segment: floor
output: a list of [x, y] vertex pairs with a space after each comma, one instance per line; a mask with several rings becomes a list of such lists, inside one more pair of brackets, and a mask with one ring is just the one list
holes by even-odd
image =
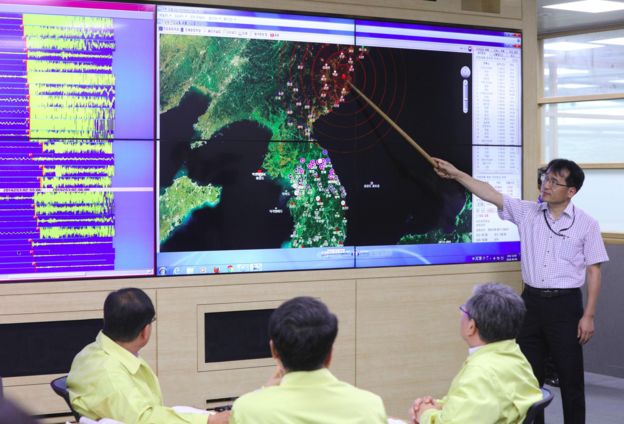
[[[592, 373], [585, 373], [585, 384], [587, 416], [586, 424], [624, 424], [624, 378], [618, 378]], [[546, 424], [563, 424], [563, 419], [560, 394], [559, 389], [555, 387], [545, 386], [553, 392], [555, 396], [552, 403], [546, 408], [545, 419]]]

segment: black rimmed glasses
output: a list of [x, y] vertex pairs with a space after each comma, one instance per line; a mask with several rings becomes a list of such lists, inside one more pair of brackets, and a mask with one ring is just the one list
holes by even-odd
[[559, 183], [557, 179], [553, 177], [546, 174], [542, 174], [541, 176], [540, 174], [540, 180], [543, 185], [547, 183], [552, 187], [558, 187], [556, 186], [565, 187], [571, 187], [568, 185]]

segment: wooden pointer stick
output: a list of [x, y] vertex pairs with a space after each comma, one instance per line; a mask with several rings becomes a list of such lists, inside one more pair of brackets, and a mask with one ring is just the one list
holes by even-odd
[[390, 118], [371, 100], [349, 81], [346, 81], [353, 90], [361, 97], [380, 115], [400, 134], [402, 135], [404, 139], [412, 145], [434, 168], [438, 167], [436, 163], [428, 153], [414, 140], [400, 127]]

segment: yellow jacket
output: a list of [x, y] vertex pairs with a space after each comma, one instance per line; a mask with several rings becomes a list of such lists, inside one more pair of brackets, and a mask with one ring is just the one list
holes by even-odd
[[131, 424], [206, 424], [209, 416], [200, 414], [180, 414], [163, 405], [162, 396], [158, 379], [146, 362], [120, 346], [100, 331], [95, 342], [86, 346], [74, 359], [67, 381], [68, 389], [73, 408], [80, 414], [92, 419], [109, 418]]
[[359, 389], [334, 377], [326, 367], [315, 371], [289, 372], [284, 376], [280, 385], [266, 388], [246, 394], [234, 402], [229, 424], [388, 424], [383, 402], [379, 396], [364, 390]]
[[438, 402], [443, 406], [441, 410], [432, 409], [424, 412], [420, 420], [420, 424], [514, 424], [521, 423], [530, 405], [543, 398], [538, 383], [527, 360], [514, 340], [505, 340], [484, 345], [468, 356], [462, 368], [453, 380], [446, 396]]

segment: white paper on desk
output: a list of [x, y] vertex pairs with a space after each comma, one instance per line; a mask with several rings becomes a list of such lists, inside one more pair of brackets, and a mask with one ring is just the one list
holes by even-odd
[[388, 418], [388, 424], [406, 424], [406, 422], [402, 420], [393, 418]]
[[172, 408], [175, 412], [180, 413], [192, 413], [197, 414], [212, 415], [216, 413], [213, 411], [209, 411], [192, 407], [188, 406], [173, 406]]
[[124, 424], [124, 423], [108, 418], [103, 418], [97, 421], [90, 419], [86, 417], [81, 417], [79, 421], [80, 424]]

